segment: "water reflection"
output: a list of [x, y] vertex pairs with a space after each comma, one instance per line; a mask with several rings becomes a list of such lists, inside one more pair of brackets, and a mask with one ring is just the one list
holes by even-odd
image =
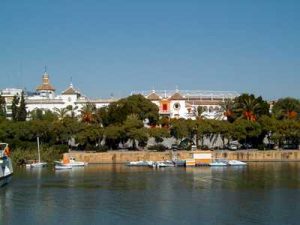
[[208, 167], [184, 168], [164, 168], [160, 169], [127, 167], [123, 165], [90, 165], [86, 167], [63, 171], [56, 171], [52, 168], [28, 170], [24, 169], [17, 169], [12, 182], [4, 188], [0, 189], [0, 218], [1, 224], [95, 224], [199, 224], [199, 221], [206, 224], [234, 224], [237, 220], [241, 224], [298, 224], [298, 211], [300, 168], [299, 163], [251, 163], [245, 167], [212, 168]]

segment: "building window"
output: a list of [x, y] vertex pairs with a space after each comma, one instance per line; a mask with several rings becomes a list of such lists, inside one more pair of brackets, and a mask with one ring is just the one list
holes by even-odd
[[179, 103], [175, 103], [173, 106], [173, 107], [175, 110], [179, 110], [180, 108], [180, 104]]

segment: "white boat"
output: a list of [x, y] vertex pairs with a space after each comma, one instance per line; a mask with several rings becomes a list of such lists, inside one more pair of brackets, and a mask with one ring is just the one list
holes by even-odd
[[152, 161], [132, 161], [127, 164], [129, 166], [151, 166], [152, 167], [154, 162]]
[[67, 170], [72, 169], [72, 166], [66, 165], [55, 165], [55, 169], [58, 170]]
[[56, 166], [57, 165], [64, 166], [79, 167], [83, 167], [87, 165], [89, 163], [79, 161], [75, 161], [77, 160], [73, 157], [68, 158], [70, 159], [65, 158], [63, 161], [55, 161]]
[[173, 167], [176, 165], [171, 161], [167, 160], [165, 161], [158, 161], [153, 163], [153, 167], [157, 168], [164, 167]]
[[39, 137], [37, 137], [37, 141], [38, 155], [38, 162], [34, 162], [32, 163], [26, 164], [26, 168], [41, 168], [47, 166], [47, 163], [45, 162], [41, 162], [40, 152], [39, 141]]
[[243, 166], [247, 165], [247, 163], [237, 160], [229, 160], [228, 163], [228, 165], [233, 166]]
[[0, 187], [6, 184], [11, 180], [11, 176], [13, 175], [13, 169], [11, 160], [9, 156], [10, 152], [9, 153], [9, 148], [7, 143], [0, 143]]
[[209, 166], [227, 166], [228, 164], [228, 162], [226, 160], [222, 159], [216, 159], [211, 163], [209, 163]]

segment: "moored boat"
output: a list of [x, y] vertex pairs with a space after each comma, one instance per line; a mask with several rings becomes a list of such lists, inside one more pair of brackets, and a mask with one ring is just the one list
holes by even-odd
[[68, 158], [66, 157], [62, 160], [64, 161], [55, 161], [55, 164], [58, 165], [63, 166], [78, 167], [83, 167], [87, 165], [89, 163], [78, 161], [73, 157]]
[[228, 165], [228, 161], [227, 161], [223, 159], [215, 159], [213, 162], [209, 163], [209, 166], [227, 166]]
[[40, 152], [39, 137], [37, 137], [37, 145], [38, 157], [38, 161], [36, 162], [34, 162], [26, 164], [26, 168], [41, 168], [47, 166], [47, 163], [45, 162], [41, 162]]
[[67, 170], [72, 169], [72, 166], [66, 165], [55, 165], [55, 169], [58, 170]]
[[173, 167], [176, 165], [171, 161], [167, 160], [165, 161], [160, 161], [154, 162], [152, 166], [156, 168], [167, 167]]
[[233, 166], [243, 166], [247, 165], [247, 163], [237, 160], [229, 160], [228, 163], [228, 165]]
[[6, 184], [10, 181], [11, 177], [13, 174], [13, 169], [11, 160], [9, 156], [10, 153], [8, 144], [6, 143], [0, 143], [0, 187]]
[[128, 166], [150, 166], [152, 167], [154, 162], [152, 161], [130, 161], [132, 162], [128, 162], [127, 165]]

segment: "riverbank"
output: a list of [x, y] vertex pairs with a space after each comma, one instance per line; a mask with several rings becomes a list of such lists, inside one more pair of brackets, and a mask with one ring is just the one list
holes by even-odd
[[91, 152], [77, 152], [75, 151], [63, 154], [69, 157], [74, 157], [78, 160], [83, 161], [90, 163], [100, 163], [110, 163], [115, 164], [122, 163], [126, 163], [130, 161], [149, 160], [153, 161], [172, 160], [175, 154], [178, 159], [189, 159], [193, 158], [193, 153], [208, 152], [212, 153], [212, 158], [223, 158], [229, 160], [239, 160], [247, 162], [270, 162], [293, 161], [300, 161], [300, 150], [272, 150], [268, 151], [248, 150], [243, 150], [241, 151], [173, 151], [158, 152], [152, 151], [113, 151], [97, 153]]

